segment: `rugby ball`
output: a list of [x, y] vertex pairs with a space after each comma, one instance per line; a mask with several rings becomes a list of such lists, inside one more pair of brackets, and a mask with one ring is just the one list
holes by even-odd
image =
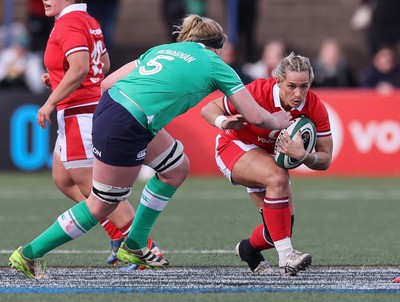
[[310, 153], [311, 153], [314, 148], [316, 143], [317, 137], [316, 129], [314, 124], [311, 120], [304, 116], [294, 119], [292, 124], [288, 128], [281, 130], [277, 139], [275, 143], [274, 156], [276, 163], [281, 167], [287, 169], [292, 169], [296, 168], [302, 164], [300, 161], [290, 157], [277, 151], [277, 144], [280, 140], [283, 133], [287, 131], [292, 139], [299, 130], [301, 134], [305, 150]]

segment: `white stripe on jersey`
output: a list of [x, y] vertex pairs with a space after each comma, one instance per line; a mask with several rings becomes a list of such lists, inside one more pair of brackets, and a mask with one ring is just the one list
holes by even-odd
[[82, 50], [87, 51], [89, 51], [89, 48], [87, 47], [79, 47], [71, 49], [65, 53], [65, 57], [67, 57], [71, 54], [75, 52], [82, 51]]

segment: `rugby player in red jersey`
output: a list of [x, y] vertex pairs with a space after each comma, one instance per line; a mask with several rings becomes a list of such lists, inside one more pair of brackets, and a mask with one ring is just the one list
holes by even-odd
[[[307, 253], [300, 253], [293, 248], [291, 240], [294, 217], [293, 208], [293, 198], [291, 188], [289, 171], [278, 166], [273, 157], [275, 142], [279, 131], [262, 129], [247, 122], [229, 100], [225, 97], [221, 97], [207, 104], [202, 110], [202, 115], [209, 123], [222, 129], [216, 140], [216, 158], [217, 164], [223, 174], [235, 185], [242, 185], [246, 187], [252, 199], [262, 214], [263, 222], [255, 228], [249, 239], [243, 240], [236, 245], [236, 254], [247, 263], [252, 271], [258, 273], [271, 273], [271, 267], [260, 252], [275, 247], [279, 255], [279, 265], [281, 274], [291, 276], [311, 265], [312, 256]], [[311, 169], [316, 170], [326, 170], [330, 166], [332, 155], [333, 144], [328, 114], [327, 110], [317, 95], [309, 90], [314, 77], [313, 71], [308, 58], [292, 53], [281, 61], [274, 71], [274, 78], [258, 79], [246, 86], [249, 91], [260, 106], [272, 113], [282, 111], [290, 112], [292, 117], [306, 116], [314, 122], [317, 132], [317, 138], [315, 151], [311, 153], [306, 152], [299, 133], [292, 140], [287, 132], [280, 141], [278, 151], [298, 160]]]

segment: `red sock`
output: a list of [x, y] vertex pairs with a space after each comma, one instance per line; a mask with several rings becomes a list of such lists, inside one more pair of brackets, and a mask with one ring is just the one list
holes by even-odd
[[100, 223], [108, 235], [111, 240], [117, 240], [122, 238], [123, 237], [123, 233], [110, 221], [106, 218], [104, 218], [104, 219], [100, 221]]
[[127, 237], [131, 228], [133, 220], [132, 218], [126, 225], [121, 228], [120, 229], [121, 232], [124, 237]]
[[274, 247], [274, 245], [271, 245], [266, 239], [264, 235], [264, 226], [265, 225], [261, 224], [254, 229], [249, 239], [250, 241], [250, 243], [254, 248], [262, 250], [266, 250]]
[[289, 197], [285, 197], [281, 198], [273, 198], [265, 197], [263, 207], [263, 216], [265, 221], [271, 237], [274, 242], [291, 236], [291, 214], [289, 206]]

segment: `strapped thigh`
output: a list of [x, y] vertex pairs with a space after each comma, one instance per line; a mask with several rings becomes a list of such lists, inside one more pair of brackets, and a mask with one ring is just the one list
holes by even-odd
[[131, 192], [131, 187], [119, 187], [103, 184], [93, 179], [92, 193], [99, 199], [104, 202], [108, 204], [115, 204], [126, 199], [130, 196]]
[[151, 162], [146, 165], [152, 168], [159, 173], [164, 173], [172, 170], [178, 166], [183, 162], [184, 158], [184, 149], [183, 145], [179, 140], [175, 140], [173, 144], [166, 150]]

